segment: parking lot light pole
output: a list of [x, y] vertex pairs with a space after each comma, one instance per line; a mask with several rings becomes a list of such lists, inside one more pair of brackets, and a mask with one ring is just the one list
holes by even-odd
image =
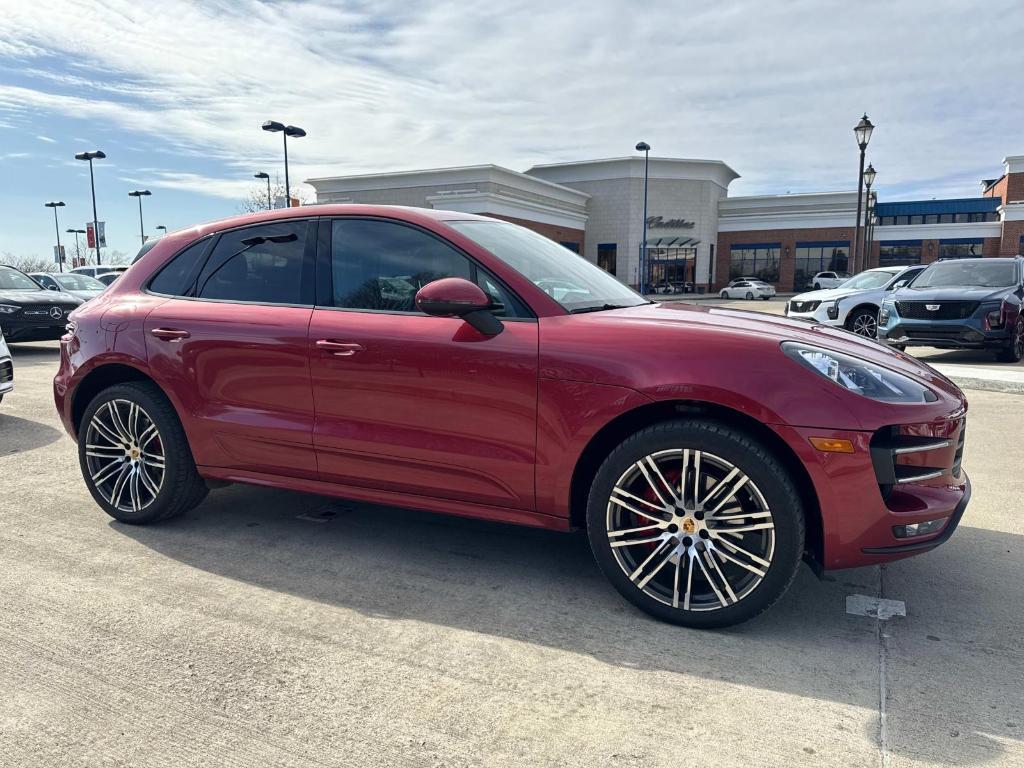
[[866, 187], [865, 194], [864, 231], [864, 251], [862, 260], [864, 270], [869, 267], [870, 252], [869, 247], [869, 237], [871, 218], [871, 189], [876, 177], [876, 171], [870, 163], [863, 173], [863, 179]]
[[645, 279], [645, 268], [647, 253], [648, 204], [648, 184], [649, 152], [651, 148], [648, 143], [641, 141], [636, 145], [635, 150], [645, 152], [644, 177], [643, 219], [641, 248], [639, 258], [639, 274], [638, 285], [640, 294], [644, 295]]
[[152, 193], [148, 190], [135, 190], [128, 193], [129, 196], [138, 198], [140, 227], [140, 240], [142, 245], [144, 245], [146, 240], [144, 232], [143, 218], [142, 201], [142, 196], [150, 196]]
[[76, 256], [76, 260], [81, 261], [81, 251], [79, 235], [87, 233], [85, 229], [80, 229], [68, 228], [65, 233], [74, 234], [75, 236], [75, 244], [76, 248], [75, 252]]
[[63, 262], [59, 232], [59, 228], [57, 208], [65, 206], [65, 203], [61, 201], [53, 201], [44, 203], [45, 207], [53, 208], [57, 244], [57, 260], [60, 272], [63, 272]]
[[105, 153], [100, 150], [94, 150], [75, 154], [75, 159], [84, 161], [88, 161], [89, 165], [92, 200], [94, 232], [97, 265], [101, 265], [100, 237], [97, 214], [93, 167], [93, 159], [106, 159]]
[[158, 230], [162, 230], [162, 235], [166, 235], [167, 231], [167, 227], [163, 225], [156, 225], [155, 229]]
[[857, 200], [857, 209], [855, 227], [854, 250], [854, 274], [858, 271], [858, 265], [862, 263], [860, 238], [861, 224], [865, 152], [871, 137], [874, 127], [865, 112], [860, 121], [853, 129], [860, 152], [859, 161]]
[[306, 131], [301, 128], [290, 125], [285, 125], [276, 121], [265, 121], [262, 126], [262, 130], [270, 132], [283, 132], [285, 180], [285, 191], [286, 203], [285, 207], [291, 207], [290, 182], [289, 178], [288, 155], [288, 137], [299, 138], [306, 136]]
[[270, 177], [268, 173], [262, 171], [254, 174], [254, 178], [266, 180], [267, 190], [267, 210], [271, 210], [273, 207]]

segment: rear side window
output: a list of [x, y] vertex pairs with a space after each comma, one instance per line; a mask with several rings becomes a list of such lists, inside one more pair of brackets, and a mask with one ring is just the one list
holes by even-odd
[[231, 231], [223, 234], [208, 259], [197, 281], [196, 296], [200, 298], [272, 304], [302, 304], [302, 282], [307, 222], [301, 220], [270, 223]]
[[204, 252], [209, 244], [209, 238], [204, 238], [185, 249], [171, 259], [169, 263], [164, 266], [150, 284], [150, 290], [156, 293], [177, 296], [189, 295]]

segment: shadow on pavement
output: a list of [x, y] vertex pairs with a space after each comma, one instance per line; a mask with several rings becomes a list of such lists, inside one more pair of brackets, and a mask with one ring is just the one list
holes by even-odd
[[4, 411], [5, 406], [0, 406], [0, 457], [7, 456], [33, 450], [50, 444], [60, 439], [63, 433], [56, 429], [40, 422], [11, 415]]
[[[288, 492], [234, 486], [214, 492], [193, 514], [153, 527], [111, 526], [166, 557], [227, 578], [378, 617], [421, 621], [586, 654], [620, 667], [689, 674], [877, 710], [879, 685], [877, 626], [874, 620], [845, 614], [846, 594], [878, 594], [878, 568], [841, 572], [821, 582], [803, 567], [789, 593], [769, 612], [752, 622], [727, 631], [690, 631], [649, 619], [618, 596], [598, 571], [584, 537], [345, 502]], [[953, 758], [937, 752], [939, 744], [914, 742], [907, 752], [954, 764], [986, 762], [1005, 750], [991, 735], [1019, 740], [1023, 732], [997, 722], [971, 723], [989, 711], [991, 688], [964, 686], [959, 676], [965, 660], [949, 668], [936, 650], [942, 643], [925, 638], [912, 615], [893, 642], [917, 643], [915, 663], [930, 675], [938, 664], [931, 694], [947, 702], [946, 717], [964, 736], [958, 746], [977, 745]], [[1000, 668], [1005, 659], [990, 654], [979, 658], [1003, 684], [997, 695], [1021, 712], [1023, 695], [1011, 685], [1019, 679], [1019, 666]], [[978, 561], [952, 551], [985, 545], [994, 532], [965, 528], [947, 546], [947, 560], [976, 567]], [[915, 561], [922, 572], [903, 591], [935, 591], [933, 553]], [[1017, 560], [997, 577], [1008, 585], [1020, 585], [1024, 570], [1017, 541]], [[983, 612], [996, 593], [979, 591], [973, 611]], [[953, 567], [944, 578], [986, 579]], [[895, 594], [915, 606], [915, 594]], [[921, 686], [920, 681], [899, 680], [900, 685]], [[906, 567], [899, 563], [886, 567], [886, 573]]]
[[59, 342], [12, 342], [8, 341], [9, 349], [17, 367], [18, 360], [28, 362], [51, 359], [55, 361], [59, 359], [60, 353]]

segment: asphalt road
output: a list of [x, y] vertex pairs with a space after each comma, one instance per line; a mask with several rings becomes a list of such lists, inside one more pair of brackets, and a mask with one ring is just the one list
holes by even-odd
[[[57, 347], [40, 344], [15, 346], [17, 388], [0, 409], [0, 766], [653, 766], [1024, 765], [1024, 519], [1019, 512], [1024, 485], [1018, 436], [1024, 429], [1024, 396], [973, 391], [965, 464], [975, 483], [975, 497], [955, 538], [936, 552], [890, 565], [832, 574], [822, 582], [803, 569], [790, 593], [768, 615], [731, 631], [693, 632], [652, 621], [619, 598], [599, 575], [583, 538], [243, 487], [218, 490], [190, 515], [156, 527], [136, 528], [111, 522], [91, 501], [78, 472], [73, 444], [60, 429], [49, 393]], [[905, 601], [906, 616], [882, 621], [845, 610], [851, 594]]]

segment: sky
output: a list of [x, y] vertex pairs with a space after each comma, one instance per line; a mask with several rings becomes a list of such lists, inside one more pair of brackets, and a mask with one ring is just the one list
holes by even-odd
[[979, 179], [999, 176], [1005, 155], [1024, 154], [1024, 44], [1024, 4], [1019, 0], [975, 2], [843, 0], [586, 1], [358, 0], [347, 1], [171, 0], [0, 0], [0, 254], [52, 255], [55, 228], [46, 201], [62, 200], [60, 229], [83, 228], [91, 216], [87, 164], [73, 159], [75, 152], [102, 148], [108, 159], [95, 162], [97, 206], [111, 249], [133, 252], [139, 247], [138, 208], [131, 189], [151, 189], [143, 204], [147, 233], [159, 223], [173, 229], [238, 213], [258, 170], [283, 176], [281, 136], [259, 130], [268, 118], [304, 128], [309, 136], [288, 143], [292, 185], [312, 177], [489, 163], [524, 171], [533, 164], [628, 155], [641, 138], [653, 146], [652, 155], [724, 160], [742, 176], [729, 187], [732, 195], [854, 189], [858, 157], [851, 129], [865, 110], [877, 127], [868, 150], [881, 200], [977, 196]]

